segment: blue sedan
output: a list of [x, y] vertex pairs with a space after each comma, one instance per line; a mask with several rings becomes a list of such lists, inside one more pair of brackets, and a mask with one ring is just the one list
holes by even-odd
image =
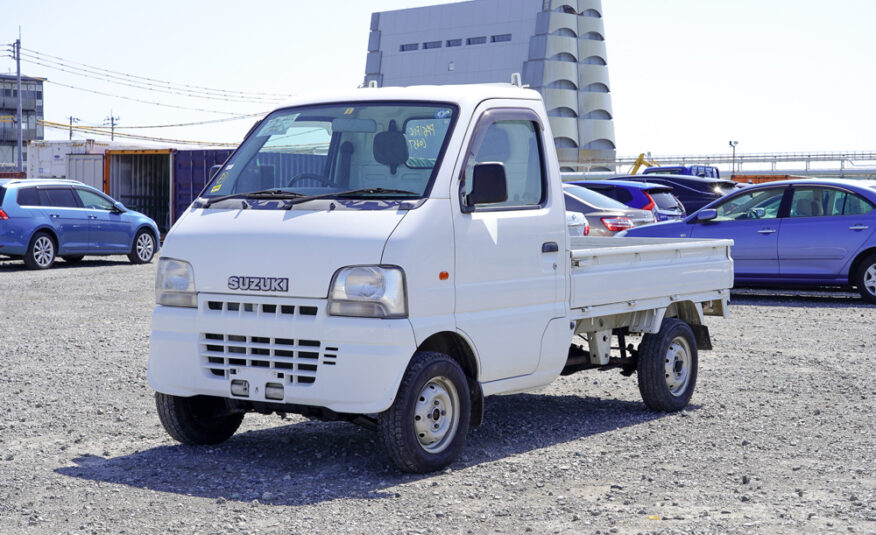
[[722, 197], [681, 221], [664, 223], [630, 229], [622, 234], [628, 236], [651, 237], [730, 238], [736, 243], [732, 248], [736, 284], [812, 286], [855, 286], [866, 301], [876, 304], [876, 180], [798, 179], [750, 186]]
[[86, 255], [126, 254], [132, 263], [145, 263], [151, 261], [158, 249], [159, 231], [154, 221], [141, 213], [129, 210], [103, 193], [80, 182], [65, 180], [26, 179], [22, 180], [0, 180], [0, 256], [20, 258], [32, 269], [47, 269], [53, 265], [58, 256], [71, 263], [80, 261]]

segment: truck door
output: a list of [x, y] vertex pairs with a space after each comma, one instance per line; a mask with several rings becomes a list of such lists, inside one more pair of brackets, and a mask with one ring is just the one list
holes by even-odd
[[[544, 131], [538, 115], [533, 110], [502, 108], [483, 112], [469, 137], [465, 151], [457, 165], [451, 193], [454, 215], [456, 320], [458, 329], [465, 333], [474, 344], [481, 367], [480, 380], [484, 382], [532, 373], [538, 365], [542, 336], [550, 320], [561, 315], [564, 287], [562, 278], [566, 235], [564, 206], [552, 206], [546, 162]], [[464, 195], [471, 191], [471, 181], [474, 164], [485, 162], [500, 162], [504, 165], [508, 186], [508, 201], [494, 204], [476, 205], [471, 213], [464, 213]]]

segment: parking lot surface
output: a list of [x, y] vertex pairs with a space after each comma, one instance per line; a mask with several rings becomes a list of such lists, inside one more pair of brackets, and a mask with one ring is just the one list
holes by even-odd
[[700, 353], [700, 376], [690, 407], [677, 414], [654, 413], [643, 406], [634, 377], [624, 378], [617, 372], [584, 372], [562, 378], [541, 392], [488, 398], [484, 425], [471, 432], [460, 460], [443, 472], [426, 476], [404, 475], [394, 469], [373, 432], [347, 423], [315, 422], [299, 417], [248, 415], [238, 435], [216, 447], [187, 447], [173, 442], [160, 426], [146, 377], [155, 264], [131, 265], [123, 258], [87, 258], [75, 267], [60, 261], [49, 271], [28, 271], [21, 262], [0, 261], [0, 533], [70, 534], [101, 533], [689, 533], [876, 533], [876, 309], [849, 292], [736, 291], [729, 319], [707, 318], [715, 350]]

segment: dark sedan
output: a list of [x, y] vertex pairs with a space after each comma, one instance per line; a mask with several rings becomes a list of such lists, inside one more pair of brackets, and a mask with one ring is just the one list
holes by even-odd
[[735, 243], [732, 249], [736, 284], [812, 286], [854, 286], [865, 300], [876, 304], [876, 180], [798, 179], [745, 187], [710, 204], [682, 221], [663, 223], [628, 230], [622, 235], [645, 237], [732, 238]]
[[742, 186], [731, 180], [683, 175], [661, 174], [650, 174], [648, 175], [632, 175], [608, 178], [608, 180], [619, 180], [654, 183], [671, 187], [673, 193], [682, 203], [687, 213], [692, 213], [713, 201], [731, 192], [735, 191]]

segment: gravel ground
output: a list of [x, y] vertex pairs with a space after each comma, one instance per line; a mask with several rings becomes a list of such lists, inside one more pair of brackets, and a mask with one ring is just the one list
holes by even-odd
[[94, 258], [72, 268], [61, 262], [47, 272], [26, 271], [20, 262], [0, 261], [0, 533], [483, 533], [876, 533], [876, 445], [873, 373], [876, 310], [849, 293], [737, 291], [729, 319], [709, 319], [715, 350], [701, 353], [699, 384], [689, 409], [669, 416], [645, 410], [634, 380], [614, 372], [584, 372], [558, 380], [543, 392], [487, 398], [485, 424], [471, 432], [462, 457], [446, 471], [428, 476], [402, 475], [391, 466], [374, 432], [348, 424], [312, 422], [302, 418], [248, 415], [237, 436], [217, 447], [185, 447], [172, 442], [159, 425], [146, 375], [155, 265], [132, 266], [122, 256], [107, 260]]

